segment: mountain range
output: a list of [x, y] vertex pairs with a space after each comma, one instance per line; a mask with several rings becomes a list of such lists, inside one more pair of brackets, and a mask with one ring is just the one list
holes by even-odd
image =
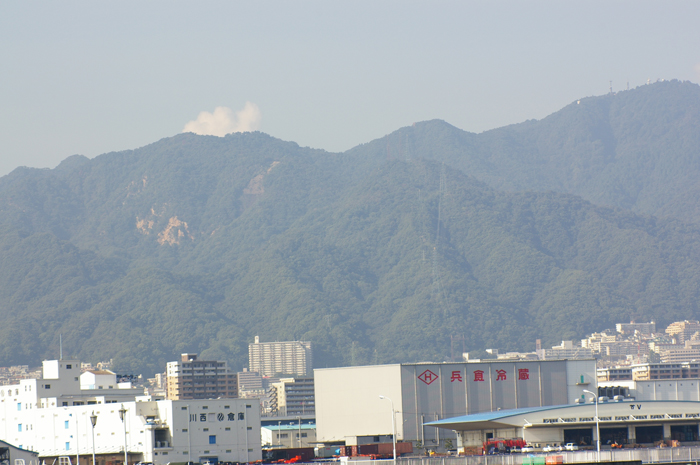
[[698, 317], [700, 245], [700, 87], [689, 82], [666, 81], [615, 94], [580, 99], [547, 117], [474, 135], [437, 120], [418, 123], [340, 154], [310, 149], [257, 132], [230, 134], [224, 137], [179, 134], [138, 149], [101, 155], [92, 159], [74, 155], [54, 169], [18, 168], [0, 180], [0, 312], [5, 323], [0, 330], [0, 355], [6, 364], [37, 364], [44, 358], [56, 358], [62, 334], [64, 356], [93, 362], [113, 358], [118, 370], [154, 374], [183, 352], [196, 352], [203, 358], [228, 360], [235, 370], [247, 365], [247, 346], [256, 334], [263, 340], [312, 340], [317, 367], [373, 363], [447, 360], [490, 347], [512, 350], [533, 350], [537, 338], [550, 345], [613, 326], [615, 322], [656, 320], [659, 325]]

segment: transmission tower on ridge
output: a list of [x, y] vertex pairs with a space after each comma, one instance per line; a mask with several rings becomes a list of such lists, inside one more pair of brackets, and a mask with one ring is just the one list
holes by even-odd
[[[438, 213], [435, 244], [433, 250], [432, 270], [433, 280], [433, 292], [438, 300], [442, 299], [445, 297], [438, 266], [440, 238], [441, 214], [441, 208], [442, 198], [446, 187], [445, 178], [445, 166], [443, 162], [441, 169], [439, 188]], [[446, 314], [446, 309], [442, 301], [443, 314]]]

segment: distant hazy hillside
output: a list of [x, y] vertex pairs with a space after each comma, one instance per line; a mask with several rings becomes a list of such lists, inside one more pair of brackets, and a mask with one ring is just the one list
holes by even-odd
[[544, 191], [551, 190], [579, 195], [594, 203], [620, 207], [655, 216], [672, 216], [688, 221], [700, 222], [700, 86], [687, 82], [670, 81], [657, 83], [610, 95], [582, 99], [539, 121], [530, 121], [478, 134], [464, 132], [441, 121], [430, 121], [399, 130], [381, 139], [354, 149], [351, 153], [367, 153], [397, 159], [430, 158], [444, 161], [498, 189], [512, 191], [531, 190]]
[[[662, 105], [665, 93], [697, 95], [697, 86], [666, 82], [611, 96], [585, 99], [540, 122], [529, 122], [479, 135], [466, 133], [440, 122], [420, 123], [340, 155], [311, 150], [258, 133], [235, 134], [222, 138], [181, 134], [136, 150], [102, 155], [92, 160], [74, 155], [54, 170], [19, 169], [0, 179], [0, 308], [0, 353], [4, 364], [33, 363], [57, 355], [59, 334], [63, 334], [64, 354], [93, 361], [113, 357], [119, 369], [154, 373], [183, 351], [229, 360], [235, 368], [246, 365], [247, 345], [256, 334], [263, 340], [307, 339], [314, 342], [317, 366], [403, 361], [444, 360], [462, 351], [461, 341], [451, 347], [450, 336], [465, 338], [465, 349], [533, 349], [535, 337], [551, 345], [622, 321], [655, 319], [661, 325], [676, 319], [697, 318], [700, 289], [700, 229], [691, 223], [634, 214], [625, 210], [597, 206], [573, 195], [550, 191], [585, 189], [615, 198], [601, 187], [623, 175], [625, 165], [639, 169], [635, 209], [642, 210], [668, 192], [691, 203], [692, 186], [663, 181], [682, 171], [689, 180], [697, 148], [688, 142], [699, 135], [679, 132], [698, 108], [689, 96], [667, 108]], [[642, 138], [648, 154], [675, 160], [668, 168], [635, 155], [632, 126]], [[614, 128], [615, 142], [596, 142], [606, 127]], [[511, 192], [516, 189], [552, 189], [548, 192]], [[656, 111], [643, 113], [645, 99]], [[630, 116], [652, 113], [653, 119]]]

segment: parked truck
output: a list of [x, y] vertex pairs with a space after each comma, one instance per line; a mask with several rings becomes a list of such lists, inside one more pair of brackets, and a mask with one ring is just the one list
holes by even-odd
[[527, 443], [521, 438], [504, 439], [506, 438], [490, 438], [482, 444], [482, 454], [497, 454], [510, 453], [513, 451], [519, 452]]

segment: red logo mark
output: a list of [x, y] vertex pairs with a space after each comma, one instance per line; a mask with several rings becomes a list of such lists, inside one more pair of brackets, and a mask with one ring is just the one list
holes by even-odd
[[473, 372], [474, 376], [474, 381], [477, 382], [481, 382], [485, 381], [483, 375], [484, 375], [484, 371], [482, 370], [476, 370]]
[[518, 379], [521, 380], [529, 380], [529, 369], [518, 369], [519, 377]]
[[496, 381], [506, 380], [506, 371], [504, 370], [496, 370], [497, 376], [498, 374]]
[[461, 382], [463, 381], [462, 376], [460, 371], [452, 371], [451, 376], [451, 380], [449, 381], [453, 382], [457, 381]]
[[418, 380], [419, 379], [428, 385], [435, 381], [437, 378], [438, 380], [438, 375], [433, 372], [429, 370], [425, 370], [424, 372], [419, 375], [418, 376]]

